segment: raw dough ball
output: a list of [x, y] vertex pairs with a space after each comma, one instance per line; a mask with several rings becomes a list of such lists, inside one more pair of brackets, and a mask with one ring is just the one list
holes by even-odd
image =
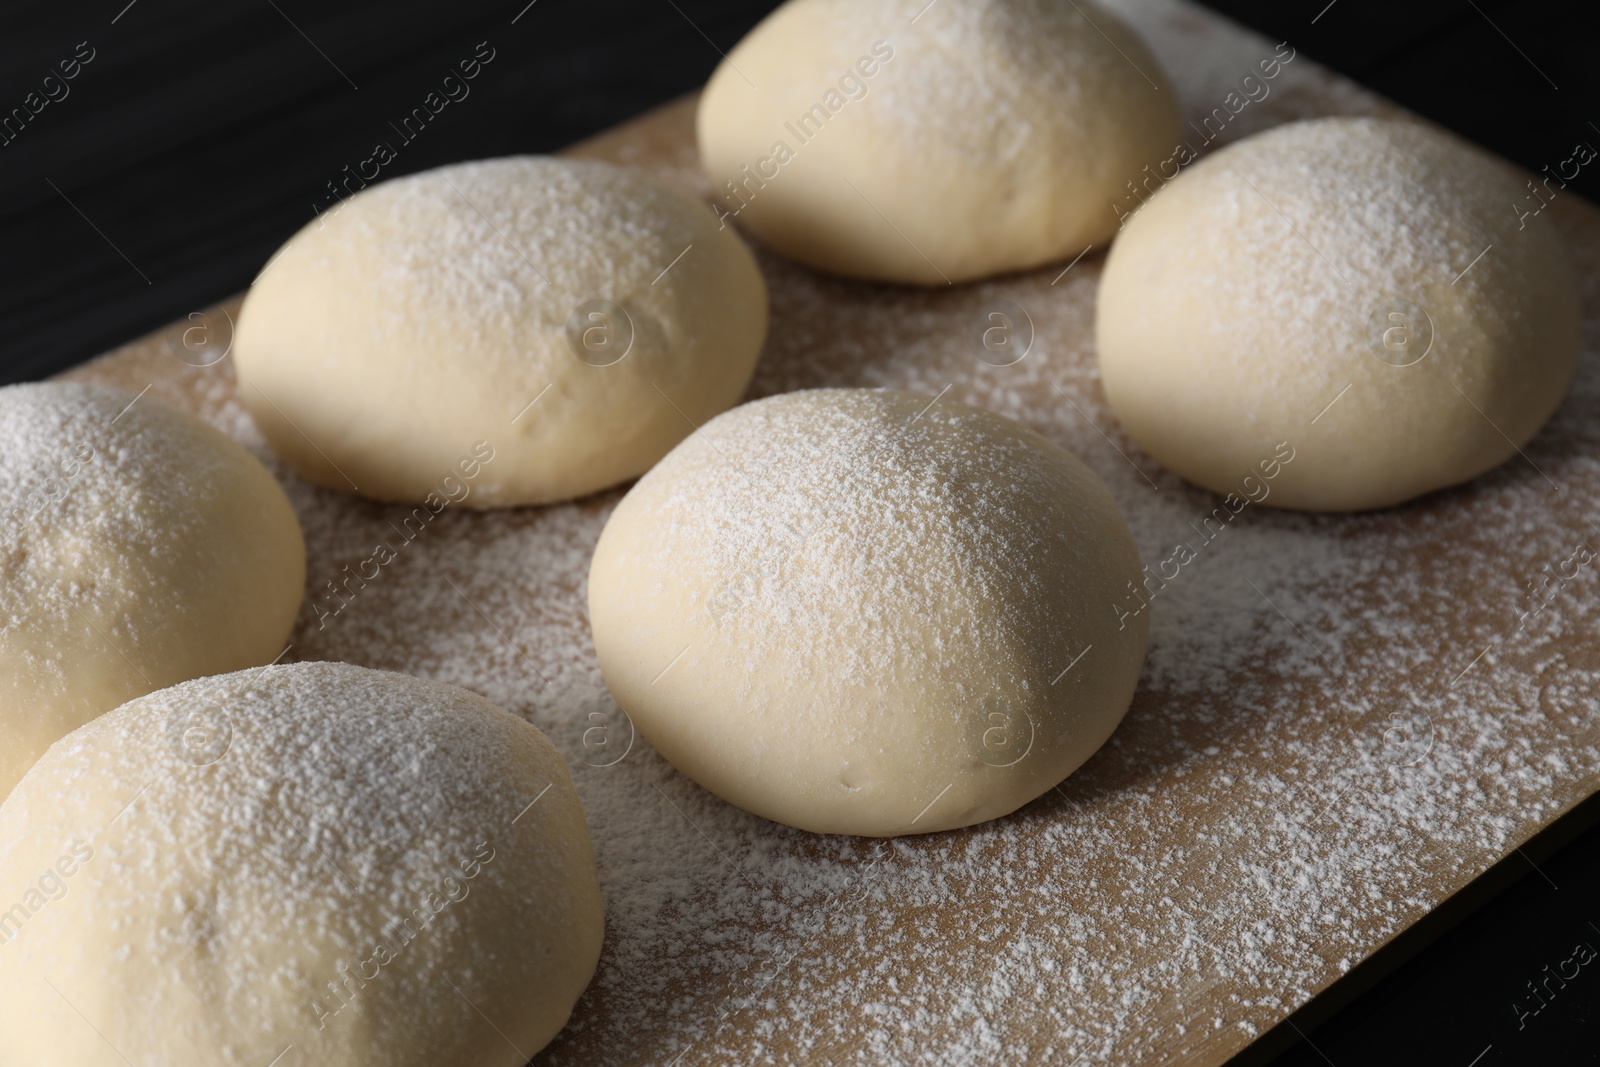
[[603, 917], [594, 857], [581, 807], [562, 759], [541, 732], [480, 697], [446, 684], [338, 664], [310, 663], [268, 667], [194, 681], [132, 701], [54, 745], [0, 809], [0, 1006], [0, 1065], [62, 1067], [124, 1062], [135, 1067], [264, 1067], [271, 1063], [333, 1067], [520, 1067], [564, 1025], [599, 958]]
[[924, 284], [956, 282], [1067, 258], [1110, 238], [1119, 223], [1113, 204], [1127, 193], [1125, 185], [1170, 156], [1181, 135], [1177, 96], [1152, 55], [1127, 24], [1088, 0], [875, 0], [790, 0], [755, 28], [717, 68], [698, 106], [698, 136], [703, 165], [712, 178], [718, 207], [778, 251], [820, 269], [866, 279]]
[[[1578, 351], [1579, 309], [1574, 272], [1548, 215], [1518, 216], [1535, 205], [1508, 167], [1448, 135], [1411, 122], [1340, 118], [1292, 124], [1246, 139], [1200, 162], [1157, 193], [1129, 222], [1113, 247], [1101, 281], [1097, 325], [1100, 369], [1108, 399], [1127, 432], [1150, 454], [1189, 480], [1220, 493], [1267, 487], [1269, 504], [1318, 511], [1380, 508], [1471, 478], [1510, 457], [1554, 413], [1573, 375]], [[1246, 477], [1284, 443], [1295, 455], [1269, 486]]]
[[786, 394], [742, 406], [706, 424], [639, 482], [613, 513], [596, 548], [589, 579], [589, 606], [598, 658], [610, 691], [653, 745], [679, 769], [719, 796], [770, 819], [818, 832], [889, 836], [957, 828], [1010, 813], [1067, 776], [1104, 742], [1128, 708], [1146, 648], [1146, 617], [1119, 619], [1115, 606], [1141, 574], [1137, 552], [1113, 498], [1078, 460], [1019, 424], [986, 411], [898, 391], [827, 389]]
[[51, 744], [87, 721], [140, 694], [191, 678], [267, 663], [282, 653], [303, 595], [306, 554], [298, 521], [276, 480], [244, 448], [199, 418], [144, 397], [97, 385], [57, 382], [0, 388], [0, 580], [0, 799]]
[[749, 250], [701, 202], [638, 171], [595, 162], [521, 156], [446, 167], [374, 186], [298, 232], [256, 280], [241, 312], [234, 351], [243, 399], [273, 446], [308, 479], [323, 486], [406, 503], [450, 497], [471, 508], [542, 503], [588, 494], [641, 474], [700, 423], [734, 403], [748, 384], [766, 332], [765, 287]]

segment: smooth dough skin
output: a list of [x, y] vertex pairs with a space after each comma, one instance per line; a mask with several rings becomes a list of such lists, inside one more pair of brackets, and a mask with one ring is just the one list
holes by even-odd
[[821, 270], [872, 280], [939, 286], [1068, 258], [1110, 238], [1118, 223], [1113, 204], [1127, 194], [1127, 185], [1169, 156], [1181, 137], [1177, 96], [1153, 56], [1122, 20], [1089, 1], [1047, 0], [790, 0], [757, 26], [716, 69], [698, 106], [698, 143], [719, 209], [777, 251]]
[[1535, 214], [1523, 181], [1506, 166], [1453, 137], [1413, 122], [1340, 118], [1291, 124], [1248, 138], [1205, 159], [1161, 189], [1133, 216], [1113, 246], [1100, 283], [1097, 323], [1099, 365], [1108, 400], [1126, 431], [1148, 453], [1187, 479], [1216, 492], [1238, 492], [1245, 477], [1285, 442], [1295, 455], [1273, 483], [1270, 504], [1316, 512], [1386, 507], [1474, 477], [1515, 454], [1556, 410], [1574, 374], [1579, 344], [1579, 301], [1574, 271], [1549, 214]]
[[594, 971], [601, 945], [603, 917], [595, 860], [580, 804], [560, 755], [538, 730], [473, 693], [441, 683], [339, 664], [309, 663], [260, 668], [186, 683], [130, 702], [57, 743], [0, 808], [0, 1067], [265, 1067], [275, 1061], [319, 1067], [520, 1067], [558, 1032]]
[[1119, 618], [1115, 603], [1140, 576], [1140, 562], [1124, 521], [1106, 488], [1072, 456], [1016, 422], [979, 409], [899, 391], [825, 389], [785, 394], [741, 406], [705, 425], [637, 483], [611, 516], [596, 547], [589, 578], [589, 607], [596, 649], [608, 688], [647, 739], [680, 770], [725, 800], [770, 819], [815, 832], [889, 836], [951, 829], [1009, 814], [1071, 773], [1106, 740], [1129, 706], [1146, 648], [1145, 616]]
[[268, 663], [282, 652], [303, 596], [306, 554], [298, 520], [277, 481], [247, 450], [202, 420], [145, 396], [83, 383], [52, 382], [0, 388], [0, 667], [0, 799], [52, 743], [84, 723], [136, 696], [187, 679]]
[[456, 482], [466, 483], [465, 507], [488, 507], [543, 503], [582, 496], [639, 475], [698, 424], [735, 403], [749, 381], [767, 329], [764, 282], [747, 247], [698, 200], [635, 170], [598, 162], [519, 157], [443, 167], [365, 189], [308, 225], [285, 245], [254, 283], [241, 312], [234, 349], [242, 399], [277, 452], [317, 485], [388, 501], [427, 502], [430, 496], [457, 498]]

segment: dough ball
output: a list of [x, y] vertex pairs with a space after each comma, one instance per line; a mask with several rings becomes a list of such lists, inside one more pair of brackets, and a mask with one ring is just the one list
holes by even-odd
[[595, 643], [608, 688], [647, 739], [680, 770], [726, 800], [770, 819], [817, 832], [888, 836], [950, 829], [1006, 815], [1062, 780], [1103, 744], [1128, 708], [1147, 645], [1145, 617], [1119, 617], [1115, 606], [1141, 574], [1136, 550], [1112, 496], [1077, 459], [1014, 421], [968, 406], [898, 391], [827, 389], [786, 394], [744, 405], [714, 420], [678, 447], [630, 491], [604, 527], [589, 574], [589, 604]]
[[244, 448], [202, 420], [146, 397], [96, 385], [53, 381], [0, 388], [0, 630], [0, 799], [52, 743], [84, 723], [134, 697], [188, 679], [270, 662], [283, 651], [303, 596], [306, 554], [298, 521], [277, 481]]
[[470, 692], [445, 684], [339, 664], [309, 663], [268, 667], [194, 681], [134, 700], [56, 744], [0, 809], [0, 1002], [1, 1063], [45, 1067], [126, 1062], [131, 1067], [263, 1067], [275, 1063], [324, 1067], [520, 1067], [564, 1025], [599, 956], [603, 918], [594, 857], [580, 804], [560, 756], [540, 731]]
[[313, 221], [289, 241], [253, 284], [237, 327], [235, 350], [242, 398], [277, 451], [315, 484], [389, 501], [426, 502], [446, 499], [471, 508], [543, 503], [589, 494], [644, 472], [697, 425], [736, 402], [752, 375], [768, 323], [765, 287], [749, 249], [698, 200], [634, 170], [597, 162], [521, 157], [449, 166], [374, 186]]
[[1177, 96], [1153, 57], [1126, 23], [1088, 0], [1068, 4], [1053, 0], [790, 0], [755, 28], [714, 72], [698, 107], [698, 136], [702, 160], [715, 188], [714, 206], [775, 249], [815, 268], [864, 279], [934, 285], [957, 282], [1068, 258], [1111, 237], [1118, 223], [1113, 203], [1126, 194], [1126, 184], [1169, 157], [1181, 137]]
[[[1101, 281], [1097, 326], [1100, 370], [1109, 402], [1129, 435], [1157, 459], [1199, 486], [1288, 508], [1335, 511], [1384, 507], [1472, 478], [1512, 456], [1556, 410], [1574, 373], [1579, 343], [1579, 304], [1573, 269], [1548, 214], [1529, 214], [1538, 204], [1510, 168], [1451, 136], [1412, 122], [1339, 117], [1282, 126], [1219, 151], [1163, 187], [1133, 216], [1113, 246]], [[1266, 482], [1260, 476], [1283, 446], [1295, 457]]]

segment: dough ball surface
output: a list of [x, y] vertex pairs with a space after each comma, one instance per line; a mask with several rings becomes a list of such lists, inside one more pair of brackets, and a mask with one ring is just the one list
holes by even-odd
[[246, 299], [235, 336], [240, 394], [275, 449], [315, 484], [384, 500], [425, 503], [432, 495], [475, 508], [542, 503], [585, 495], [641, 474], [700, 423], [734, 403], [747, 385], [766, 333], [765, 286], [748, 248], [699, 201], [638, 171], [596, 162], [517, 156], [445, 167], [367, 188], [303, 228], [262, 271]]
[[1062, 780], [1105, 741], [1129, 706], [1146, 648], [1145, 618], [1119, 620], [1113, 605], [1140, 576], [1139, 556], [1107, 489], [1072, 456], [1016, 422], [979, 409], [899, 391], [824, 389], [785, 394], [741, 406], [707, 424], [637, 483], [608, 520], [588, 577], [590, 613], [599, 660], [611, 693], [649, 741], [678, 768], [720, 797], [770, 819], [816, 832], [887, 836], [944, 830], [1006, 815]]
[[1579, 340], [1579, 305], [1574, 271], [1548, 213], [1520, 217], [1531, 196], [1507, 166], [1448, 135], [1412, 122], [1337, 117], [1291, 124], [1245, 139], [1196, 164], [1158, 192], [1131, 218], [1111, 249], [1099, 292], [1097, 338], [1103, 387], [1122, 426], [1148, 453], [1184, 477], [1215, 492], [1240, 492], [1246, 476], [1285, 442], [1293, 452], [1263, 502], [1289, 508], [1331, 512], [1384, 507], [1469, 479], [1501, 463], [1529, 440], [1558, 407], [1575, 370]]
[[64, 1067], [125, 1062], [133, 1067], [264, 1067], [274, 1061], [323, 1067], [520, 1067], [562, 1027], [599, 958], [603, 919], [594, 855], [577, 795], [559, 754], [538, 730], [474, 694], [445, 684], [339, 664], [276, 665], [190, 682], [134, 700], [57, 743], [0, 808], [0, 980], [0, 1064], [10, 1067]]
[[1113, 235], [1125, 184], [1168, 157], [1181, 137], [1177, 96], [1153, 56], [1124, 21], [1087, 0], [1074, 4], [1045, 0], [907, 0], [790, 0], [757, 26], [718, 66], [698, 106], [698, 137], [703, 164], [714, 185], [714, 205], [779, 252], [822, 270], [871, 280], [942, 285], [1069, 258]]
[[0, 389], [0, 644], [0, 799], [52, 743], [89, 720], [141, 694], [191, 678], [268, 663], [283, 651], [303, 595], [306, 552], [297, 518], [277, 481], [247, 450], [199, 418], [152, 399], [97, 385], [54, 381]]

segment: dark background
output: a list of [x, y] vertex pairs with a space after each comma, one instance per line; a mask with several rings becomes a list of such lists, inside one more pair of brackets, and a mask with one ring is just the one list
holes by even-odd
[[[327, 201], [326, 183], [360, 161], [445, 76], [486, 41], [495, 59], [381, 174], [387, 178], [463, 159], [556, 149], [701, 85], [726, 51], [775, 4], [767, 0], [481, 0], [314, 3], [305, 0], [97, 0], [74, 5], [7, 2], [0, 12], [0, 118], [9, 113], [64, 60], [94, 51], [60, 99], [0, 137], [0, 260], [0, 383], [44, 377], [243, 289], [276, 248]], [[1600, 948], [1600, 830], [1578, 834], [1600, 811], [1593, 803], [1493, 871], [1440, 914], [1345, 979], [1240, 1057], [1240, 1063], [1329, 1064], [1555, 1064], [1600, 1062], [1600, 959], [1519, 1026], [1512, 999], [1533, 1003], [1524, 985], [1571, 955], [1579, 940]], [[1600, 147], [1600, 39], [1589, 3], [1399, 0], [1211, 0], [1216, 9], [1535, 171], [1567, 158], [1579, 139]], [[1590, 166], [1563, 193], [1600, 201], [1600, 166]]]

